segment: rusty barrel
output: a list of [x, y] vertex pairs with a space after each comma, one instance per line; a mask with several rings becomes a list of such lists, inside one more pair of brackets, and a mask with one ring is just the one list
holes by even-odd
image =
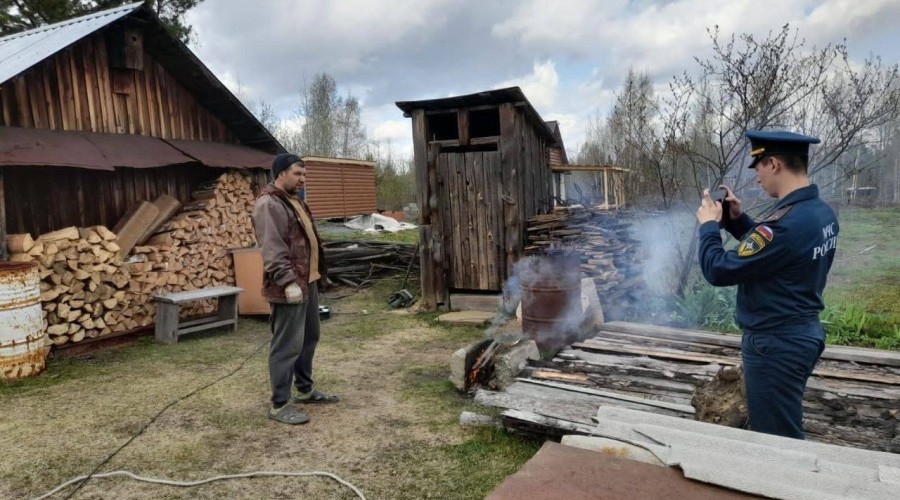
[[576, 340], [581, 317], [580, 290], [580, 258], [578, 254], [566, 253], [526, 257], [517, 267], [522, 294], [522, 326], [524, 334], [535, 341], [541, 350], [555, 350]]
[[31, 263], [0, 262], [0, 379], [13, 380], [38, 374], [44, 370], [46, 357], [49, 350], [45, 336], [40, 298], [40, 278], [37, 266]]

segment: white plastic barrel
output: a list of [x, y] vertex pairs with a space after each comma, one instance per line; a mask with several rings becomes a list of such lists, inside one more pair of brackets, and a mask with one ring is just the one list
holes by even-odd
[[40, 278], [37, 265], [30, 263], [0, 262], [0, 379], [12, 380], [40, 374], [46, 368], [46, 358], [49, 348], [45, 335], [40, 298]]

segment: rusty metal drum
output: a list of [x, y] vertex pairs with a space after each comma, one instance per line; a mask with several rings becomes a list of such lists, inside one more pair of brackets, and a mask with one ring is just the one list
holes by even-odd
[[37, 265], [29, 263], [0, 262], [0, 379], [13, 380], [39, 374], [45, 369], [46, 358], [49, 348], [45, 335], [40, 297], [40, 278]]
[[576, 340], [581, 316], [580, 287], [580, 255], [572, 253], [555, 254], [527, 257], [516, 266], [522, 293], [522, 326], [524, 334], [534, 340], [540, 350], [555, 350]]

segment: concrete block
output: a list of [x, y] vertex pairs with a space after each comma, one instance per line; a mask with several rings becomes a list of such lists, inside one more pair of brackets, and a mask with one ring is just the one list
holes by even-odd
[[561, 444], [578, 448], [595, 451], [608, 456], [627, 459], [654, 465], [665, 466], [654, 454], [643, 448], [617, 440], [600, 437], [577, 435], [567, 435], [562, 437]]
[[527, 364], [528, 359], [535, 360], [540, 359], [540, 353], [536, 344], [533, 340], [526, 340], [518, 343], [496, 355], [494, 359], [494, 374], [490, 384], [499, 390], [503, 390], [515, 381], [515, 378], [520, 374]]
[[600, 327], [604, 322], [604, 315], [594, 280], [591, 278], [583, 278], [581, 281], [581, 301], [583, 318], [581, 326], [582, 330], [593, 330]]
[[487, 341], [480, 341], [466, 347], [458, 349], [451, 357], [450, 365], [451, 371], [449, 379], [458, 390], [463, 391], [466, 389], [467, 368], [472, 359]]

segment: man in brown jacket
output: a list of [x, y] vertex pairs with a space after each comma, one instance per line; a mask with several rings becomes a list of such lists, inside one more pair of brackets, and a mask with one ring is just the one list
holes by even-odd
[[270, 418], [289, 424], [302, 424], [310, 421], [308, 416], [290, 404], [291, 386], [295, 385], [299, 393], [292, 401], [299, 403], [330, 403], [338, 401], [338, 396], [319, 391], [313, 387], [312, 370], [313, 359], [320, 332], [318, 309], [318, 282], [325, 275], [324, 256], [320, 240], [308, 208], [296, 195], [306, 181], [306, 169], [302, 160], [294, 154], [280, 154], [274, 159], [272, 171], [275, 180], [261, 191], [255, 203], [252, 216], [258, 243], [261, 248], [264, 266], [263, 295], [271, 305], [270, 324], [273, 336], [270, 347], [269, 372], [272, 391]]

